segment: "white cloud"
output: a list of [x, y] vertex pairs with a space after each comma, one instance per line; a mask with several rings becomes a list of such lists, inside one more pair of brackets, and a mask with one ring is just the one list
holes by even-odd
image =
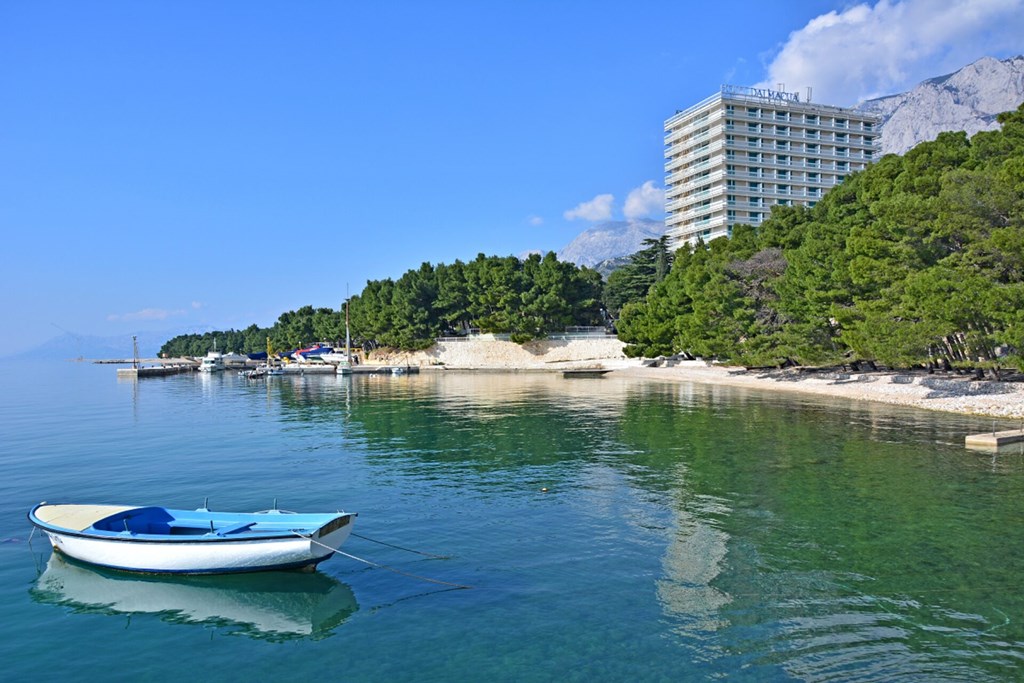
[[542, 217], [534, 215], [528, 217], [528, 221], [529, 225], [537, 227], [543, 225], [544, 221]]
[[196, 301], [192, 301], [191, 304], [192, 309], [197, 310], [203, 307], [203, 303]]
[[106, 317], [108, 321], [133, 321], [164, 320], [171, 317], [184, 315], [186, 311], [180, 310], [170, 310], [154, 308], [146, 308], [138, 311], [120, 314], [110, 314]]
[[591, 200], [580, 204], [571, 210], [565, 211], [563, 215], [566, 220], [570, 220], [581, 219], [589, 221], [599, 221], [612, 219], [612, 206], [614, 199], [613, 194], [602, 194], [596, 196]]
[[647, 181], [641, 186], [631, 191], [626, 198], [623, 213], [627, 219], [645, 218], [655, 214], [660, 214], [664, 212], [665, 193], [664, 189], [655, 187], [653, 181]]
[[803, 92], [807, 86], [813, 87], [813, 100], [827, 104], [850, 105], [862, 100], [908, 89], [925, 79], [954, 71], [984, 56], [1002, 57], [1021, 52], [1024, 45], [1024, 0], [880, 0], [875, 4], [863, 3], [816, 17], [802, 28], [791, 33], [767, 68], [768, 77], [758, 87], [776, 88], [781, 82], [788, 91]]

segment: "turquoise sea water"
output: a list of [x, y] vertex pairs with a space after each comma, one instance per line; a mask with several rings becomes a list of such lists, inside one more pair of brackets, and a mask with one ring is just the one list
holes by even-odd
[[[692, 680], [783, 681], [1006, 681], [1024, 676], [1024, 457], [1018, 450], [993, 456], [964, 450], [963, 434], [991, 429], [993, 421], [860, 403], [618, 378], [563, 380], [559, 375], [443, 373], [401, 377], [283, 378], [252, 384], [230, 374], [119, 382], [111, 365], [0, 363], [0, 593], [0, 656], [5, 680], [685, 681]], [[359, 512], [358, 534], [451, 557], [432, 560], [353, 537], [343, 550], [404, 571], [475, 587], [453, 591], [336, 556], [316, 572], [167, 580], [94, 570], [53, 559], [46, 539], [31, 536], [25, 513], [36, 501], [130, 503], [199, 507], [207, 496], [212, 509], [257, 510], [273, 505], [306, 512], [340, 508]]]

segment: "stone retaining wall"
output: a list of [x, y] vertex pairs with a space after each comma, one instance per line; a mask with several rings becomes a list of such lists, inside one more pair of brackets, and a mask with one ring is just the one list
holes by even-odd
[[408, 353], [400, 352], [395, 353], [375, 352], [367, 359], [367, 363], [413, 365], [425, 368], [433, 366], [455, 369], [547, 370], [586, 367], [620, 368], [636, 363], [627, 359], [623, 352], [625, 344], [613, 336], [596, 336], [592, 338], [560, 339], [548, 339], [519, 344], [513, 342], [489, 339], [476, 339], [440, 342], [425, 351]]

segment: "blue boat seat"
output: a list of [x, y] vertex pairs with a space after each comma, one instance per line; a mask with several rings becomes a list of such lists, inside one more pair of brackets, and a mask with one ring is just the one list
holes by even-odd
[[223, 536], [248, 530], [250, 528], [255, 525], [255, 522], [237, 522], [239, 523], [216, 529], [216, 534]]

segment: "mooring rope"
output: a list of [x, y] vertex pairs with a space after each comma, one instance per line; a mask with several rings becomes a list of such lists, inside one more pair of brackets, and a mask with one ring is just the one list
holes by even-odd
[[374, 539], [353, 532], [349, 535], [365, 540], [393, 548], [420, 555], [436, 559], [452, 559], [448, 556], [438, 555], [408, 548], [382, 541]]
[[474, 588], [473, 586], [434, 579], [396, 569], [392, 567], [361, 558], [332, 547], [315, 540], [310, 536], [305, 535], [293, 530], [292, 533], [314, 544], [349, 558], [377, 568], [385, 569], [394, 573], [432, 583], [448, 586], [459, 589], [470, 589]]

